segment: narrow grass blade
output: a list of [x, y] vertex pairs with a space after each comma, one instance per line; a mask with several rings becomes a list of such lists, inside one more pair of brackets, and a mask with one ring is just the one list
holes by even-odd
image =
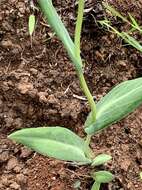
[[122, 31], [121, 36], [129, 45], [133, 46], [133, 47], [141, 52], [142, 52], [142, 45], [136, 40], [134, 39], [136, 38], [134, 38], [125, 32], [123, 32]]
[[127, 33], [125, 32], [119, 32], [118, 30], [111, 26], [109, 21], [108, 20], [104, 20], [99, 22], [101, 25], [105, 25], [106, 26], [112, 30], [114, 32], [120, 37], [124, 40], [125, 40], [125, 42], [132, 46], [141, 52], [142, 52], [142, 45], [140, 43]]
[[111, 12], [113, 16], [116, 16], [120, 18], [125, 22], [129, 23], [129, 22], [126, 17], [122, 16], [115, 8], [105, 3], [103, 3], [104, 7], [109, 11], [110, 11], [110, 14]]

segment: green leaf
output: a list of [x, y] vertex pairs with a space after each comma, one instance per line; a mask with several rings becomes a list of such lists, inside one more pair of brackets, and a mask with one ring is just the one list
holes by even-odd
[[130, 18], [132, 23], [132, 27], [137, 28], [135, 29], [140, 29], [140, 27], [135, 18], [129, 13], [128, 14]]
[[52, 0], [38, 0], [39, 4], [50, 25], [54, 30], [57, 35], [64, 45], [73, 63], [77, 70], [81, 71], [82, 69], [82, 62], [80, 56], [78, 59], [76, 56], [75, 50], [75, 46], [66, 28], [65, 27], [52, 3]]
[[142, 172], [140, 172], [140, 178], [142, 181]]
[[100, 188], [101, 184], [99, 182], [95, 181], [91, 189], [92, 190], [100, 190]]
[[36, 151], [41, 154], [59, 159], [63, 160], [79, 162], [84, 163], [88, 163], [91, 161], [85, 156], [84, 147], [84, 140], [71, 131], [65, 128], [59, 127], [41, 127], [39, 128], [35, 128], [23, 129], [13, 133], [8, 137], [13, 140], [14, 140], [19, 143], [21, 143]]
[[99, 154], [101, 155], [96, 156], [91, 165], [92, 166], [98, 166], [106, 163], [107, 162], [113, 158], [109, 155], [105, 154]]
[[103, 3], [104, 7], [109, 11], [111, 12], [113, 16], [116, 16], [120, 18], [125, 22], [129, 23], [130, 22], [126, 19], [128, 18], [126, 18], [119, 13], [115, 8], [111, 6], [106, 3]]
[[131, 80], [123, 82], [115, 87], [105, 96], [97, 103], [97, 110], [96, 121], [95, 123], [91, 123], [91, 112], [89, 115], [85, 124], [85, 130], [87, 134], [93, 134], [107, 127], [123, 118], [136, 109], [142, 102], [142, 78], [138, 78], [138, 79]]
[[140, 41], [138, 41], [127, 33], [125, 32], [120, 32], [109, 24], [112, 24], [107, 20], [102, 20], [104, 21], [99, 21], [100, 24], [103, 25], [107, 26], [109, 28], [114, 32], [120, 37], [124, 40], [125, 40], [125, 42], [132, 46], [141, 52], [142, 52], [142, 45], [138, 42]]
[[75, 189], [79, 189], [81, 184], [81, 182], [82, 181], [78, 180], [73, 184], [73, 188]]
[[108, 183], [112, 181], [114, 177], [113, 174], [107, 171], [97, 171], [99, 172], [94, 172], [92, 176], [95, 181], [99, 183]]
[[34, 15], [30, 15], [29, 18], [29, 23], [28, 21], [29, 28], [29, 32], [30, 36], [33, 34], [35, 26], [35, 16]]
[[122, 31], [121, 36], [127, 43], [135, 48], [141, 52], [142, 52], [142, 45], [134, 38], [125, 32], [123, 32]]

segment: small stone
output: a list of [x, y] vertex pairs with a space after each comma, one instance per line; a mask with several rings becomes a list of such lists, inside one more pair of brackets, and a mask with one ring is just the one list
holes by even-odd
[[128, 159], [126, 159], [122, 161], [121, 165], [121, 169], [124, 169], [122, 170], [127, 171], [131, 163], [132, 162]]
[[5, 162], [9, 159], [9, 155], [8, 151], [5, 151], [1, 153], [0, 156], [0, 162]]
[[25, 94], [29, 91], [33, 90], [33, 84], [29, 83], [30, 82], [25, 83], [27, 82], [23, 83], [25, 82], [20, 82], [17, 87], [21, 94]]
[[5, 48], [13, 47], [12, 46], [13, 44], [11, 40], [3, 40], [1, 43], [1, 45]]
[[29, 157], [32, 153], [32, 151], [31, 150], [24, 147], [21, 148], [21, 152], [20, 156], [21, 158], [25, 158]]
[[7, 177], [3, 176], [2, 175], [1, 180], [2, 185], [7, 186], [9, 185], [9, 181], [8, 181]]
[[18, 164], [18, 162], [16, 158], [14, 158], [16, 157], [12, 158], [8, 161], [7, 166], [7, 170], [11, 170], [17, 166]]
[[45, 92], [39, 92], [38, 95], [39, 97], [39, 101], [42, 102], [47, 103], [48, 102], [47, 97], [48, 94]]
[[4, 189], [4, 187], [2, 183], [0, 181], [0, 189]]
[[49, 95], [48, 98], [48, 103], [54, 104], [57, 103], [58, 100], [57, 99], [54, 95]]
[[27, 177], [22, 174], [17, 174], [16, 177], [17, 183], [22, 184], [26, 184], [27, 180]]
[[24, 170], [23, 168], [23, 173], [24, 175], [28, 175], [28, 169], [26, 167]]
[[10, 186], [11, 188], [16, 190], [20, 189], [20, 185], [19, 185], [15, 182], [13, 182]]
[[118, 63], [120, 66], [125, 67], [127, 66], [126, 62], [123, 60], [119, 60]]
[[33, 98], [35, 98], [37, 96], [38, 90], [37, 89], [33, 89], [33, 90], [28, 91], [28, 95]]
[[15, 173], [20, 173], [20, 172], [22, 168], [19, 166], [15, 166], [17, 167], [13, 168], [13, 171], [15, 171]]
[[37, 75], [38, 74], [38, 70], [34, 68], [31, 68], [30, 71], [33, 75]]
[[21, 129], [23, 125], [23, 122], [21, 118], [18, 118], [14, 119], [13, 125], [18, 129]]

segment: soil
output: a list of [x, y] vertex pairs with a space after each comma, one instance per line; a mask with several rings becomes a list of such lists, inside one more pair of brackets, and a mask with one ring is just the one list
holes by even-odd
[[[51, 190], [74, 190], [76, 182], [81, 182], [79, 189], [85, 190], [89, 190], [92, 184], [92, 180], [89, 175], [90, 170], [87, 166], [77, 167], [64, 162], [42, 156], [30, 150], [7, 139], [7, 135], [14, 131], [23, 128], [45, 126], [49, 125], [53, 126], [57, 125], [66, 127], [77, 133], [81, 136], [85, 136], [82, 129], [85, 120], [89, 111], [87, 102], [79, 98], [83, 96], [79, 86], [79, 83], [74, 69], [70, 62], [62, 45], [45, 21], [40, 11], [35, 11], [37, 21], [34, 35], [31, 43], [28, 32], [28, 17], [33, 11], [28, 0], [1, 0], [0, 3], [0, 190], [42, 190], [46, 189]], [[104, 29], [97, 24], [97, 20], [103, 19], [106, 14], [102, 6], [102, 1], [97, 1], [89, 0], [86, 4], [82, 36], [82, 57], [86, 60], [85, 71], [85, 76], [92, 93], [98, 101], [103, 96], [115, 85], [125, 80], [141, 77], [142, 73], [141, 60], [142, 62], [142, 54], [130, 46], [126, 46], [120, 38]], [[110, 153], [114, 160], [101, 168], [108, 170], [115, 174], [115, 178], [113, 182], [107, 185], [101, 186], [102, 190], [142, 190], [142, 183], [139, 174], [142, 169], [142, 107], [141, 107], [128, 117], [93, 137], [91, 146], [96, 154], [103, 153]], [[61, 16], [71, 35], [73, 37], [75, 24], [75, 0], [63, 1], [59, 0], [54, 2], [58, 12]], [[124, 15], [129, 12], [138, 19], [139, 23], [142, 24], [142, 16], [141, 12], [142, 6], [142, 1], [124, 0], [108, 0]], [[127, 30], [128, 26], [117, 18], [112, 18], [115, 26], [122, 30]], [[142, 37], [136, 33], [135, 37], [141, 41]]]

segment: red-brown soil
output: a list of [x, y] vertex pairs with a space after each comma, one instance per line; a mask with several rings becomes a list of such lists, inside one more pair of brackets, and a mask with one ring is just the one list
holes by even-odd
[[[1, 0], [0, 3], [0, 190], [73, 190], [75, 182], [81, 181], [80, 189], [85, 190], [90, 190], [92, 184], [92, 180], [89, 175], [90, 168], [86, 166], [81, 167], [73, 166], [67, 163], [44, 157], [8, 140], [7, 135], [16, 130], [23, 128], [44, 126], [45, 125], [57, 125], [66, 127], [84, 137], [82, 127], [89, 111], [87, 102], [77, 98], [76, 95], [81, 96], [83, 95], [80, 89], [78, 80], [74, 69], [70, 62], [62, 45], [55, 35], [52, 38], [52, 32], [39, 11], [35, 12], [37, 21], [32, 47], [27, 28], [28, 16], [32, 11], [27, 0]], [[110, 90], [115, 85], [122, 81], [142, 76], [142, 54], [137, 51], [133, 48], [124, 44], [116, 35], [102, 29], [95, 21], [103, 18], [105, 13], [102, 8], [101, 1], [97, 1], [89, 0], [85, 12], [82, 36], [82, 56], [86, 61], [85, 72], [85, 76], [92, 93], [98, 100]], [[102, 190], [142, 190], [142, 182], [140, 179], [139, 174], [142, 169], [142, 107], [125, 119], [93, 137], [91, 145], [96, 154], [103, 153], [110, 153], [113, 158], [112, 162], [101, 168], [111, 171], [115, 176], [114, 181], [108, 185], [102, 186]], [[63, 1], [54, 1], [55, 5], [65, 24], [69, 29], [70, 34], [73, 36], [75, 23], [75, 7], [74, 1]], [[142, 25], [142, 1], [117, 1], [109, 1], [120, 11], [126, 15], [126, 12], [131, 12], [138, 20]], [[128, 26], [120, 21], [114, 19], [115, 27], [121, 27], [121, 30], [126, 30]], [[136, 34], [137, 39], [142, 40], [141, 36]]]

